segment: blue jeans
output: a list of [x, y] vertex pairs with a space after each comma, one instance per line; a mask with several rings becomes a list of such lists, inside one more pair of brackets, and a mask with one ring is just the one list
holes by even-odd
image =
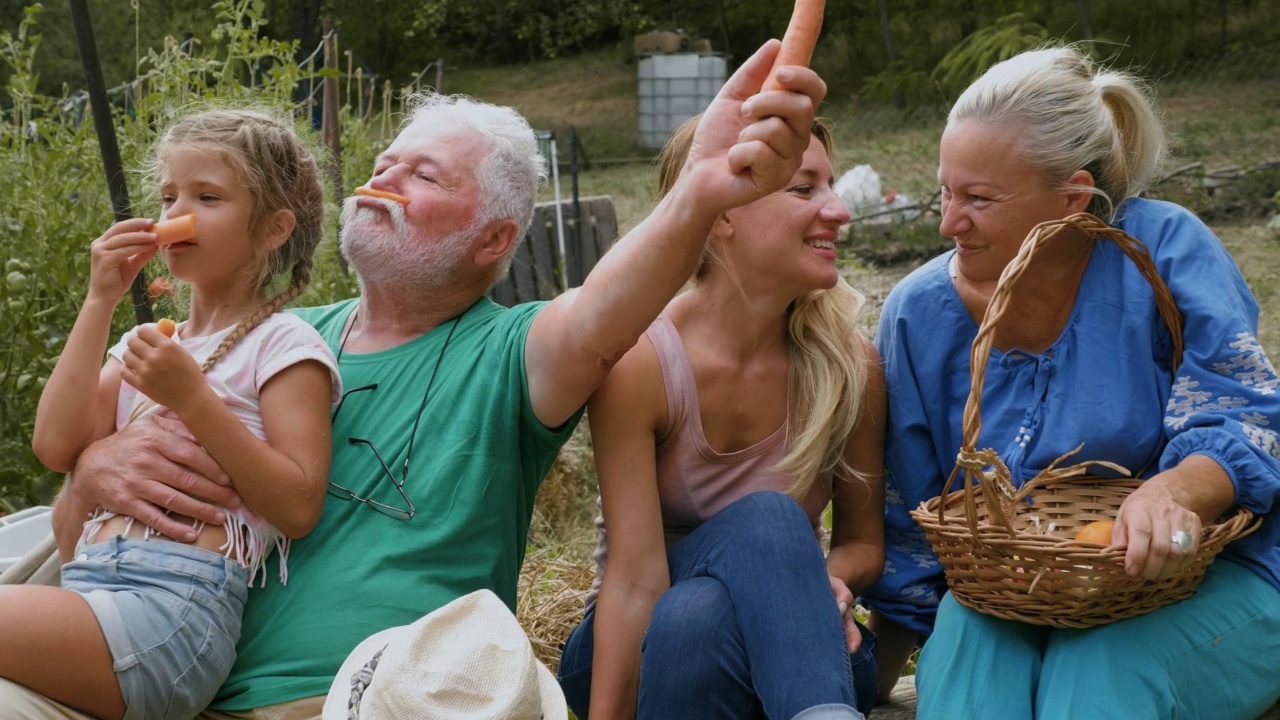
[[[657, 602], [643, 643], [637, 718], [687, 718], [764, 718], [787, 720], [807, 712], [805, 718], [862, 718], [875, 701], [877, 682], [873, 635], [862, 626], [863, 642], [857, 653], [848, 654], [841, 620], [827, 576], [824, 560], [808, 519], [797, 503], [781, 493], [761, 492], [737, 500], [667, 551], [672, 586]], [[594, 606], [567, 640], [561, 659], [559, 679], [570, 707], [580, 720], [586, 720], [589, 705], [594, 635]]]
[[171, 541], [134, 539], [113, 536], [104, 541], [78, 547], [75, 559], [62, 567], [62, 587], [80, 594], [95, 614], [112, 655], [114, 668], [127, 709], [123, 720], [180, 720], [195, 716], [210, 703], [230, 671], [241, 630], [241, 617], [248, 593], [248, 572], [234, 561], [215, 552]]
[[1221, 557], [1211, 565], [1194, 596], [1145, 615], [1087, 629], [1056, 629], [999, 619], [961, 606], [948, 592], [940, 606], [935, 631], [924, 646], [917, 672], [918, 718], [1040, 720], [1087, 718], [1140, 718], [1147, 720], [1252, 720], [1280, 698], [1280, 674], [1276, 671], [1280, 650], [1280, 592], [1252, 571]]

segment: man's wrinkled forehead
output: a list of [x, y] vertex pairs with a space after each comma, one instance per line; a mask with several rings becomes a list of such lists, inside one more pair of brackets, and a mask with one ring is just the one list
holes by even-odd
[[386, 160], [411, 161], [445, 166], [452, 165], [454, 160], [461, 160], [460, 165], [474, 170], [487, 153], [489, 144], [480, 132], [474, 129], [445, 118], [424, 117], [414, 121], [403, 129], [389, 147], [377, 157], [379, 162]]

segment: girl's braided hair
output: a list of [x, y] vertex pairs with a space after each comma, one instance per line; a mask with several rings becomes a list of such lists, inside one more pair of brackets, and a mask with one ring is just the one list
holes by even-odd
[[273, 250], [261, 249], [255, 270], [257, 277], [256, 287], [266, 296], [276, 279], [289, 272], [289, 283], [284, 289], [267, 300], [260, 309], [243, 319], [204, 362], [201, 370], [206, 373], [240, 340], [262, 321], [302, 294], [311, 280], [314, 251], [323, 237], [324, 195], [317, 161], [294, 129], [291, 119], [252, 109], [210, 109], [187, 116], [170, 127], [155, 146], [151, 172], [157, 178], [170, 148], [195, 144], [212, 148], [249, 189], [253, 202], [249, 226], [251, 234], [257, 236], [265, 219], [280, 209], [291, 210], [295, 219], [295, 227], [286, 241]]

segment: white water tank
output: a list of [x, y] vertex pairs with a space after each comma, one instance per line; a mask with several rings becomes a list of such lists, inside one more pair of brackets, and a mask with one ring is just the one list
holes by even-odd
[[638, 59], [639, 91], [639, 142], [643, 147], [658, 148], [664, 144], [669, 134], [687, 119], [705, 110], [727, 79], [727, 56], [721, 53], [673, 53], [645, 55]]

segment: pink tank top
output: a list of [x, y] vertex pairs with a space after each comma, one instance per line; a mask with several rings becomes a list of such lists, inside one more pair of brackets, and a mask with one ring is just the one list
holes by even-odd
[[[665, 317], [659, 317], [645, 333], [656, 350], [663, 378], [668, 410], [667, 431], [656, 439], [656, 471], [666, 546], [670, 547], [736, 500], [753, 492], [766, 491], [785, 492], [793, 480], [773, 470], [786, 453], [786, 425], [754, 445], [732, 453], [720, 453], [708, 446], [703, 430], [694, 376], [685, 347], [674, 325]], [[810, 520], [817, 538], [822, 539], [821, 515], [832, 496], [832, 474], [826, 473], [819, 478], [801, 504]], [[595, 519], [600, 544], [595, 552], [596, 577], [585, 603], [589, 609], [594, 603], [604, 574], [607, 557], [607, 535], [602, 515]]]

